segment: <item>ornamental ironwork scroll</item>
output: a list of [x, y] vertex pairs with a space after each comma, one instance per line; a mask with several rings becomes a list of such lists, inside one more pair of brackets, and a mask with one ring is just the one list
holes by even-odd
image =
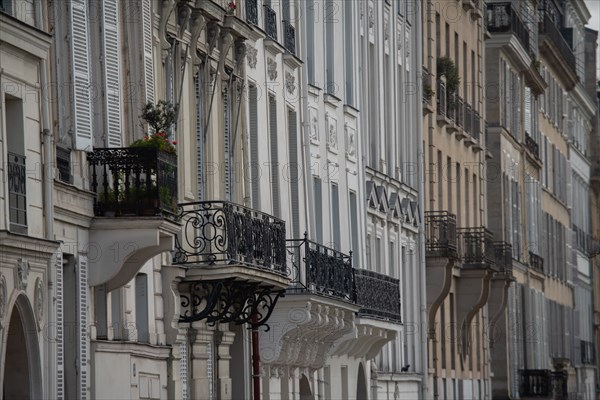
[[225, 265], [238, 264], [250, 267], [269, 270], [282, 275], [286, 273], [285, 222], [267, 214], [232, 203], [219, 201], [195, 202], [180, 205], [180, 212], [177, 219], [182, 223], [182, 232], [176, 239], [174, 259], [174, 264], [186, 264]]
[[183, 311], [179, 322], [191, 322], [205, 320], [210, 326], [217, 322], [226, 323], [232, 322], [237, 324], [250, 323], [256, 326], [266, 325], [268, 330], [267, 322], [274, 309], [279, 298], [284, 295], [285, 290], [277, 289], [269, 285], [261, 285], [256, 282], [239, 281], [233, 278], [220, 280], [198, 281], [182, 284], [184, 291], [181, 296], [181, 304]]
[[356, 294], [357, 292], [356, 301], [362, 307], [358, 314], [397, 321], [401, 321], [401, 305], [400, 284], [399, 280], [388, 276], [367, 270], [355, 269]]

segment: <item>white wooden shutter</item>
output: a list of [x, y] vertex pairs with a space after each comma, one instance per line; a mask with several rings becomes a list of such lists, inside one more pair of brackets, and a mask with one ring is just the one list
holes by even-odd
[[105, 126], [108, 144], [109, 147], [122, 147], [122, 141], [121, 102], [120, 61], [119, 9], [118, 0], [105, 0], [102, 2], [103, 34], [103, 47], [105, 98], [105, 117], [106, 121]]
[[280, 219], [281, 215], [279, 180], [278, 146], [277, 129], [277, 103], [274, 96], [269, 96], [269, 127], [271, 151], [271, 182], [272, 188], [273, 210], [273, 214]]
[[292, 231], [295, 238], [299, 238], [300, 234], [299, 195], [299, 183], [300, 176], [299, 172], [298, 151], [297, 122], [297, 116], [296, 112], [292, 110], [288, 110], [288, 130], [289, 140], [288, 144], [289, 148], [289, 175], [291, 190], [291, 204], [292, 208], [291, 212], [292, 222]]
[[197, 152], [197, 174], [198, 196], [198, 200], [204, 200], [204, 185], [205, 151], [204, 128], [204, 106], [202, 89], [203, 87], [203, 78], [202, 80], [203, 73], [202, 68], [195, 79], [196, 118], [196, 130]]
[[258, 94], [256, 86], [252, 85], [249, 88], [249, 116], [250, 160], [250, 169], [252, 200], [252, 205], [254, 209], [260, 209], [260, 172], [261, 170], [259, 160], [258, 126], [258, 112], [257, 108], [258, 100]]
[[533, 138], [535, 138], [532, 127], [533, 127], [532, 122], [532, 102], [531, 89], [528, 87], [526, 87], [524, 93], [524, 107], [525, 129], [527, 133]]
[[56, 396], [58, 400], [62, 400], [64, 397], [64, 358], [63, 325], [64, 321], [63, 302], [63, 255], [60, 249], [54, 254], [55, 280], [56, 312], [56, 367], [57, 369]]
[[73, 125], [75, 149], [89, 151], [93, 150], [93, 139], [90, 82], [88, 14], [85, 0], [71, 0], [70, 19], [71, 54], [73, 99]]
[[79, 355], [78, 360], [79, 376], [78, 389], [79, 399], [83, 400], [87, 400], [88, 373], [87, 369], [88, 357], [88, 344], [87, 327], [88, 305], [88, 296], [87, 273], [88, 261], [86, 256], [80, 255], [78, 258], [77, 272], [78, 298], [78, 335]]
[[142, 24], [143, 52], [144, 75], [145, 87], [145, 98], [146, 102], [155, 103], [154, 79], [153, 58], [153, 45], [152, 4], [151, 0], [142, 0], [141, 4], [142, 12]]

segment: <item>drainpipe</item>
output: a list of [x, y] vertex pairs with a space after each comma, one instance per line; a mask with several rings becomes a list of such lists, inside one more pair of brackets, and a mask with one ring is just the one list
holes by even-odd
[[[418, 193], [420, 216], [420, 224], [418, 233], [419, 253], [419, 276], [421, 300], [420, 308], [421, 316], [421, 327], [420, 331], [421, 339], [421, 367], [422, 371], [421, 400], [428, 399], [428, 342], [426, 325], [428, 320], [427, 313], [426, 278], [426, 265], [424, 225], [424, 211], [425, 207], [424, 184], [424, 159], [423, 136], [421, 135], [418, 141], [418, 155], [417, 159], [418, 165]], [[421, 1], [415, 0], [416, 30], [417, 44], [416, 55], [417, 65], [421, 65], [423, 58], [422, 20], [423, 18]], [[422, 133], [423, 129], [422, 109], [423, 105], [422, 100], [422, 83], [418, 81], [417, 100], [417, 131]], [[422, 67], [417, 72], [417, 78], [422, 74]]]
[[[45, 167], [43, 171], [43, 209], [45, 220], [45, 228], [44, 235], [47, 240], [54, 240], [53, 224], [54, 220], [53, 211], [54, 206], [53, 197], [53, 175], [54, 170], [53, 151], [53, 134], [52, 136], [49, 114], [49, 98], [47, 72], [48, 72], [46, 59], [42, 59], [40, 67], [41, 116], [43, 143], [43, 164]], [[51, 258], [48, 262], [47, 286], [48, 290], [47, 313], [46, 311], [48, 327], [55, 327], [55, 303], [54, 282], [55, 266]], [[45, 397], [51, 398], [56, 397], [56, 368], [47, 368], [48, 392]], [[36, 13], [35, 17], [37, 27], [45, 31], [47, 30], [47, 25], [44, 21], [41, 4], [37, 3], [38, 7], [35, 7]], [[56, 343], [53, 341], [47, 341], [47, 348], [46, 348], [48, 360], [56, 360]]]
[[260, 358], [259, 341], [258, 322], [258, 318], [257, 314], [253, 314], [252, 319], [251, 325], [252, 359], [252, 369], [253, 391], [253, 400], [260, 400]]

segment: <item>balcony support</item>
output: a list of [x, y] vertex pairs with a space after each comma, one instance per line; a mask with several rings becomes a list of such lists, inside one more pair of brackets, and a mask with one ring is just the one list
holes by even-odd
[[[503, 315], [506, 308], [508, 296], [508, 291], [512, 282], [514, 281], [514, 278], [499, 274], [493, 278], [491, 282], [490, 295], [488, 301], [488, 309], [490, 317], [489, 329], [490, 329], [489, 335], [490, 339], [490, 347], [493, 348], [495, 341], [495, 336], [494, 331], [498, 322]], [[504, 325], [503, 320], [499, 324]]]
[[436, 335], [435, 322], [436, 315], [439, 308], [449, 293], [451, 288], [453, 276], [453, 269], [455, 264], [455, 260], [442, 257], [428, 257], [426, 262], [427, 274], [427, 303], [429, 308], [428, 327], [428, 335], [430, 340], [435, 340]]
[[88, 282], [90, 286], [106, 284], [106, 290], [111, 291], [128, 283], [149, 259], [163, 252], [174, 250], [174, 238], [179, 230], [179, 225], [159, 217], [136, 218], [134, 224], [130, 218], [95, 218], [90, 227], [88, 256], [89, 262]]
[[381, 350], [383, 346], [396, 338], [397, 332], [393, 324], [368, 318], [358, 318], [356, 321], [356, 329], [349, 333], [341, 339], [339, 343], [331, 353], [332, 356], [347, 356], [362, 359], [373, 359]]
[[490, 296], [491, 282], [494, 275], [494, 271], [489, 269], [472, 268], [474, 269], [462, 269], [460, 278], [457, 283], [456, 293], [457, 309], [457, 321], [462, 329], [461, 340], [459, 343], [459, 348], [463, 357], [469, 354], [469, 350], [471, 335], [471, 324], [475, 316], [483, 307], [487, 302]]

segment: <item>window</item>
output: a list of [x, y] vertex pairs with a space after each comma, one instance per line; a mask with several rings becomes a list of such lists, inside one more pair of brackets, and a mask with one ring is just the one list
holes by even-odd
[[344, 38], [345, 66], [344, 64], [345, 72], [345, 104], [354, 105], [354, 56], [353, 49], [354, 51], [353, 40], [353, 14], [352, 12], [353, 2], [347, 1], [343, 3], [344, 5], [344, 17], [345, 21], [344, 28]]
[[322, 198], [322, 191], [321, 178], [317, 177], [313, 177], [313, 183], [314, 187], [313, 189], [315, 221], [316, 225], [315, 227], [316, 231], [315, 233], [317, 242], [323, 244], [323, 220], [322, 205], [323, 207]]
[[5, 112], [7, 137], [8, 161], [7, 166], [8, 174], [8, 193], [10, 230], [13, 232], [27, 234], [27, 202], [26, 191], [27, 181], [25, 147], [24, 138], [26, 134], [24, 123], [23, 100], [6, 94], [5, 97]]
[[298, 146], [297, 123], [297, 115], [294, 110], [288, 109], [288, 136], [289, 158], [289, 166], [288, 164], [289, 173], [288, 178], [290, 182], [291, 198], [292, 233], [294, 238], [300, 238], [300, 202], [299, 195], [300, 175], [299, 171], [300, 165], [298, 161]]
[[146, 274], [138, 274], [135, 278], [135, 316], [138, 342], [149, 342], [149, 334], [148, 317], [149, 319], [148, 310], [148, 282]]
[[332, 236], [333, 243], [332, 247], [336, 250], [341, 250], [340, 224], [339, 205], [339, 194], [338, 185], [332, 182], [331, 189], [331, 193], [332, 197], [331, 204], [332, 226], [332, 230], [333, 238]]
[[271, 166], [271, 182], [272, 208], [274, 216], [281, 218], [280, 192], [278, 152], [277, 111], [277, 103], [274, 96], [269, 95], [269, 126]]
[[307, 25], [307, 50], [306, 59], [308, 78], [308, 83], [314, 85], [316, 84], [315, 79], [315, 51], [314, 46], [315, 42], [314, 33], [315, 9], [315, 5], [313, 0], [305, 0], [306, 13], [306, 17], [305, 22]]
[[337, 12], [333, 0], [325, 0], [325, 8], [324, 13], [325, 21], [325, 42], [326, 64], [326, 91], [328, 94], [337, 95], [337, 92], [335, 80], [335, 58], [334, 35], [334, 29], [337, 25]]
[[349, 193], [350, 212], [351, 230], [351, 239], [353, 256], [353, 260], [358, 266], [358, 260], [360, 260], [360, 255], [359, 248], [360, 250], [359, 241], [359, 236], [360, 229], [358, 225], [357, 197], [355, 192], [351, 191]]

